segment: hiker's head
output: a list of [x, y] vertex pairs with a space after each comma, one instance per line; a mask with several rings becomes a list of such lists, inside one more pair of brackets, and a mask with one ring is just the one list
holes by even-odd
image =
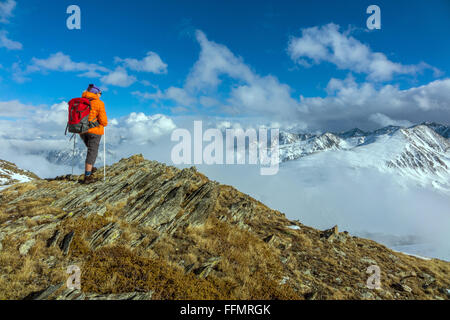
[[98, 95], [99, 96], [103, 95], [102, 94], [102, 91], [97, 87], [92, 84], [91, 83], [88, 87], [87, 91]]

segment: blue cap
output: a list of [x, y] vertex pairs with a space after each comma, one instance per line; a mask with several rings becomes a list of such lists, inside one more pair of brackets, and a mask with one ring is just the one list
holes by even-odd
[[89, 92], [97, 94], [100, 93], [101, 95], [102, 91], [100, 89], [92, 84], [90, 84], [87, 90]]

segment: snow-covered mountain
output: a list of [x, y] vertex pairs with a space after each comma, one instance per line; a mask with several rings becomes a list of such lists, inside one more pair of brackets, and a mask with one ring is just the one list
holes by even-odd
[[342, 133], [326, 133], [318, 135], [304, 135], [281, 132], [280, 147], [280, 163], [295, 160], [300, 160], [304, 157], [323, 152], [329, 152], [336, 156], [345, 159], [351, 167], [374, 167], [384, 172], [388, 171], [408, 177], [421, 184], [430, 184], [437, 188], [450, 191], [450, 141], [448, 137], [450, 130], [448, 126], [432, 123], [424, 123], [407, 128], [396, 126], [388, 126], [368, 133], [356, 128]]
[[450, 126], [447, 126], [432, 122], [424, 122], [423, 125], [425, 125], [434, 130], [434, 131], [442, 136], [447, 139], [450, 138]]
[[285, 139], [286, 134], [282, 133], [280, 141], [280, 161], [283, 162], [296, 159], [315, 153], [323, 151], [332, 150], [339, 150], [345, 147], [344, 140], [335, 135], [331, 133], [327, 133], [320, 135], [297, 135], [297, 140], [292, 135], [290, 139]]
[[23, 182], [27, 182], [39, 178], [35, 174], [29, 171], [18, 168], [15, 164], [4, 160], [0, 160], [0, 190], [5, 188], [13, 184]]

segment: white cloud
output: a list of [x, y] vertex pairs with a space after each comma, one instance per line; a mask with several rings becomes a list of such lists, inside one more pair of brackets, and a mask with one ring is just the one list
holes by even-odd
[[9, 17], [10, 19], [13, 15], [12, 13], [16, 6], [16, 1], [12, 0], [6, 0], [0, 2], [0, 23], [9, 23]]
[[8, 121], [4, 120], [0, 126], [0, 136], [7, 137], [14, 139], [23, 139], [29, 142], [49, 139], [51, 140], [64, 138], [64, 131], [67, 123], [68, 111], [68, 104], [65, 102], [58, 103], [51, 106], [36, 106], [24, 104], [17, 100], [0, 102], [0, 116], [8, 118], [18, 118]]
[[262, 114], [275, 116], [283, 118], [293, 114], [301, 108], [298, 101], [291, 97], [291, 89], [288, 85], [280, 83], [277, 78], [270, 76], [261, 77], [257, 77], [253, 82], [233, 88], [228, 102], [229, 110], [234, 110], [235, 113]]
[[0, 102], [0, 117], [19, 118], [24, 117], [30, 113], [34, 108], [33, 106], [24, 104], [17, 100], [14, 100], [10, 101]]
[[154, 93], [149, 93], [147, 92], [143, 93], [139, 91], [132, 92], [132, 94], [140, 97], [144, 99], [157, 100], [172, 100], [181, 105], [182, 106], [193, 106], [196, 102], [196, 98], [188, 93], [185, 89], [181, 88], [174, 87], [170, 87], [163, 92], [159, 89]]
[[122, 131], [121, 135], [125, 137], [130, 142], [138, 144], [143, 144], [155, 141], [156, 139], [169, 134], [176, 128], [176, 126], [172, 119], [160, 114], [150, 116], [143, 113], [132, 113], [123, 120], [123, 126], [121, 130]]
[[123, 59], [119, 58], [115, 58], [116, 62], [123, 63], [124, 67], [126, 67], [132, 70], [140, 72], [148, 72], [158, 74], [163, 74], [167, 73], [167, 64], [163, 62], [158, 54], [152, 51], [148, 52], [146, 57], [141, 60], [130, 58]]
[[[324, 98], [319, 97], [303, 98], [301, 104], [303, 108], [302, 119], [309, 123], [311, 127], [331, 129], [335, 128], [344, 129], [357, 125], [361, 127], [374, 127], [374, 122], [379, 124], [388, 123], [392, 119], [403, 119], [411, 123], [416, 123], [428, 120], [446, 123], [450, 122], [450, 79], [436, 80], [425, 85], [404, 90], [400, 90], [397, 86], [385, 85], [378, 88], [371, 83], [358, 84], [353, 77], [349, 76], [345, 80], [331, 79], [327, 88], [328, 96]], [[388, 118], [384, 118], [375, 114], [382, 114]]]
[[165, 95], [167, 99], [170, 99], [181, 105], [188, 106], [196, 102], [196, 99], [195, 99], [188, 94], [184, 89], [173, 87], [169, 87], [166, 91]]
[[[200, 55], [186, 79], [183, 87], [170, 87], [162, 92], [159, 88], [155, 93], [144, 93], [137, 91], [133, 93], [145, 99], [159, 100], [164, 99], [171, 100], [178, 104], [178, 109], [184, 111], [186, 106], [194, 110], [199, 105], [210, 108], [214, 107], [219, 111], [231, 114], [258, 115], [267, 115], [282, 117], [294, 113], [300, 108], [299, 101], [291, 97], [291, 90], [288, 85], [280, 83], [276, 77], [270, 75], [266, 76], [261, 76], [252, 71], [250, 67], [244, 63], [243, 59], [233, 54], [226, 46], [210, 41], [202, 31], [196, 31], [196, 38], [200, 46]], [[217, 90], [225, 76], [234, 80], [234, 85], [230, 89], [230, 95], [224, 98], [219, 95]]]
[[350, 70], [354, 72], [367, 74], [369, 79], [378, 81], [389, 80], [396, 74], [414, 74], [426, 68], [431, 68], [436, 73], [439, 71], [425, 63], [421, 63], [417, 65], [405, 65], [393, 62], [388, 59], [385, 54], [378, 52], [373, 52], [369, 47], [345, 32], [340, 32], [338, 25], [332, 23], [319, 27], [314, 27], [302, 29], [302, 37], [292, 37], [289, 42], [288, 48], [288, 52], [292, 60], [302, 65], [307, 66], [314, 64], [318, 64], [324, 61], [335, 64], [340, 69]]
[[8, 38], [8, 32], [4, 30], [0, 30], [0, 48], [4, 47], [5, 48], [9, 50], [20, 50], [24, 47], [23, 46], [20, 42], [14, 41]]
[[[231, 114], [240, 114], [267, 115], [279, 117], [284, 117], [288, 114], [292, 115], [299, 107], [299, 101], [291, 97], [291, 88], [287, 85], [279, 82], [277, 78], [271, 75], [261, 76], [252, 71], [248, 65], [244, 63], [243, 59], [233, 54], [227, 47], [209, 40], [203, 32], [197, 31], [196, 36], [201, 48], [200, 56], [186, 80], [185, 89], [192, 94], [201, 94], [205, 92], [214, 92], [221, 83], [221, 78], [227, 76], [236, 81], [234, 85], [231, 89], [230, 95], [221, 108], [222, 110]], [[211, 94], [209, 94], [210, 99], [215, 97]]]
[[181, 106], [174, 106], [176, 107], [171, 107], [170, 109], [173, 115], [174, 114], [179, 114], [188, 113], [190, 110], [188, 108]]
[[78, 75], [78, 77], [94, 78], [98, 78], [102, 76], [103, 75], [98, 72], [93, 70], [89, 71], [88, 71], [84, 73]]
[[104, 84], [107, 84], [122, 87], [128, 87], [137, 81], [136, 77], [129, 75], [126, 69], [122, 67], [118, 67], [113, 71], [112, 71], [108, 74], [102, 77], [101, 80]]
[[186, 81], [186, 86], [189, 90], [198, 89], [216, 88], [220, 83], [219, 77], [222, 75], [226, 75], [234, 79], [250, 82], [254, 80], [255, 76], [249, 67], [244, 63], [242, 58], [236, 56], [225, 46], [208, 40], [206, 36], [203, 32], [198, 30], [196, 33], [196, 38], [201, 48], [200, 56], [193, 68]]
[[132, 96], [133, 95], [137, 96], [143, 99], [154, 100], [158, 100], [163, 99], [166, 97], [160, 89], [156, 89], [158, 90], [154, 93], [145, 92], [137, 91], [132, 92]]
[[52, 105], [49, 109], [43, 108], [36, 108], [36, 109], [32, 117], [34, 123], [41, 125], [54, 125], [59, 128], [66, 126], [68, 118], [68, 105], [65, 101], [57, 104]]
[[413, 123], [409, 121], [405, 120], [395, 120], [381, 113], [376, 113], [369, 116], [369, 120], [372, 121], [382, 127], [390, 126], [394, 126], [409, 127], [413, 125]]
[[199, 58], [187, 78], [185, 88], [191, 91], [199, 90], [216, 89], [221, 82], [220, 77], [225, 75], [234, 79], [249, 82], [253, 82], [256, 76], [248, 66], [244, 63], [242, 58], [236, 56], [225, 46], [208, 40], [205, 34], [201, 31], [197, 29], [196, 37], [201, 49]]
[[30, 78], [26, 77], [26, 73], [20, 68], [19, 63], [15, 62], [12, 66], [12, 77], [14, 81], [21, 84], [31, 80]]
[[28, 76], [33, 73], [39, 72], [46, 73], [50, 71], [61, 72], [81, 72], [77, 75], [80, 77], [97, 78], [101, 77], [103, 73], [111, 72], [109, 69], [100, 65], [96, 64], [81, 62], [76, 62], [71, 59], [71, 57], [61, 52], [59, 52], [50, 55], [47, 59], [40, 59], [33, 57], [30, 64], [24, 69], [22, 69], [18, 62], [13, 63], [12, 68], [12, 77], [15, 82], [19, 83], [23, 83], [31, 80]]
[[95, 78], [100, 78], [104, 85], [112, 85], [122, 87], [128, 87], [137, 81], [136, 77], [128, 74], [127, 70], [123, 67], [120, 66], [113, 70], [111, 70], [101, 65], [89, 63], [72, 61], [71, 57], [61, 52], [58, 52], [45, 59], [40, 59], [33, 57], [30, 64], [23, 70], [18, 63], [14, 63], [12, 67], [13, 72], [12, 76], [14, 81], [19, 83], [23, 83], [30, 80], [27, 75], [37, 72], [43, 72], [45, 73], [50, 71], [63, 72], [81, 72], [76, 76], [80, 77]]
[[108, 72], [109, 70], [102, 66], [96, 64], [92, 64], [81, 62], [75, 62], [67, 55], [61, 52], [56, 53], [51, 55], [46, 59], [32, 58], [32, 64], [27, 67], [26, 72], [29, 73], [41, 71], [49, 71], [72, 72], [83, 72], [81, 71], [90, 72], [100, 71], [103, 72]]
[[213, 107], [219, 105], [220, 103], [217, 99], [207, 96], [201, 96], [199, 99], [200, 104], [205, 107], [210, 108], [208, 107]]

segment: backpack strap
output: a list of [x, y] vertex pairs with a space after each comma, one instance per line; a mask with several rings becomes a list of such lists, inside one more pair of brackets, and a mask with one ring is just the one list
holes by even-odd
[[[100, 126], [99, 121], [98, 123], [97, 119], [96, 117], [93, 121], [89, 121], [89, 129], [90, 129]], [[92, 110], [92, 107], [91, 102], [95, 99], [89, 98], [88, 97], [89, 103], [90, 101], [89, 106], [90, 110]]]
[[99, 122], [97, 121], [90, 121], [89, 124], [89, 129], [94, 128], [100, 126]]

